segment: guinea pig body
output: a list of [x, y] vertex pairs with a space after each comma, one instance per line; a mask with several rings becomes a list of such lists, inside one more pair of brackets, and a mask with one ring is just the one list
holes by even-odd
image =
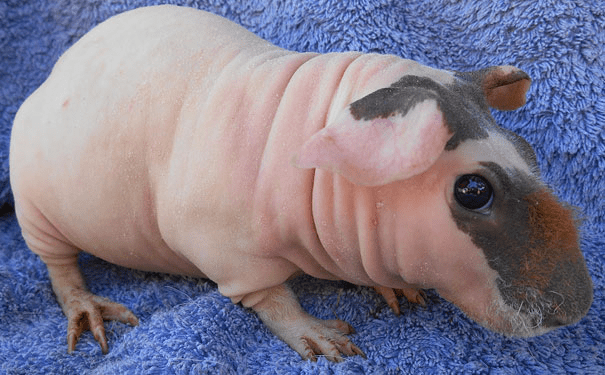
[[254, 309], [269, 328], [307, 359], [321, 353], [331, 358], [362, 353], [347, 337], [352, 327], [341, 321], [321, 321], [306, 314], [284, 282], [300, 273], [380, 288], [410, 290], [432, 287], [482, 325], [505, 334], [529, 336], [580, 320], [592, 302], [592, 285], [579, 246], [571, 210], [560, 204], [540, 179], [533, 150], [523, 139], [495, 125], [488, 107], [509, 110], [523, 105], [530, 82], [528, 75], [513, 67], [494, 67], [470, 73], [456, 73], [431, 68], [393, 56], [355, 53], [303, 54], [280, 49], [220, 17], [187, 8], [164, 6], [138, 9], [115, 17], [93, 29], [63, 55], [44, 84], [23, 104], [16, 117], [11, 140], [10, 171], [18, 218], [27, 244], [47, 265], [53, 288], [68, 319], [68, 348], [72, 351], [82, 330], [88, 325], [106, 352], [103, 318], [137, 324], [137, 319], [127, 308], [88, 293], [76, 262], [80, 250], [125, 267], [211, 278], [223, 294]]

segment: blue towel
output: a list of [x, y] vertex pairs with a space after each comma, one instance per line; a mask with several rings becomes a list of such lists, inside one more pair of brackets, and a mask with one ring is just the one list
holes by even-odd
[[24, 245], [12, 208], [8, 170], [9, 133], [18, 106], [46, 78], [59, 55], [91, 28], [112, 15], [137, 7], [159, 3], [155, 0], [84, 0], [0, 1], [0, 348], [0, 374], [332, 374], [481, 373], [511, 374], [605, 373], [605, 304], [603, 300], [605, 267], [605, 177], [605, 6], [601, 0], [471, 0], [462, 2], [441, 0], [174, 0], [168, 2], [200, 8], [226, 17], [282, 47], [299, 51], [338, 51], [355, 50], [397, 54], [435, 67], [464, 71], [492, 65], [511, 64], [526, 70], [533, 79], [526, 106], [514, 112], [495, 112], [497, 122], [525, 137], [535, 147], [544, 177], [561, 198], [579, 207], [584, 216], [582, 247], [594, 282], [595, 300], [587, 316], [579, 323], [535, 338], [512, 339], [490, 332], [464, 316], [460, 310], [430, 290], [426, 308], [401, 302], [402, 316], [395, 316], [372, 290], [340, 282], [328, 282], [302, 276], [291, 283], [305, 309], [319, 318], [340, 318], [352, 324], [358, 332], [351, 337], [369, 358], [351, 357], [339, 365], [321, 358], [315, 363], [305, 361], [271, 333], [252, 312], [234, 304], [220, 294], [211, 281], [135, 271], [112, 265], [86, 254], [79, 259], [89, 287], [95, 293], [125, 304], [141, 318], [138, 328], [114, 322], [105, 323], [111, 352], [104, 356], [89, 331], [83, 334], [73, 355], [66, 354], [66, 320], [54, 298], [44, 264]]

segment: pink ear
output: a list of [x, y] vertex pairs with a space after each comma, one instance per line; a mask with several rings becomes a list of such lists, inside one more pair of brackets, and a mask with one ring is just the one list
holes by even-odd
[[428, 99], [418, 103], [404, 115], [396, 114], [386, 118], [379, 117], [369, 120], [356, 120], [352, 117], [349, 106], [343, 111], [337, 120], [311, 137], [302, 147], [293, 164], [300, 168], [318, 168], [330, 170], [343, 176], [357, 185], [376, 186], [408, 178], [426, 171], [439, 157], [452, 134], [445, 125], [442, 113], [433, 99]]

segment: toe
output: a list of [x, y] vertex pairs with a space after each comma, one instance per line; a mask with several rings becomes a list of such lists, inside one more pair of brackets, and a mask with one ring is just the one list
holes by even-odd
[[118, 321], [122, 323], [129, 324], [133, 326], [137, 326], [139, 322], [137, 317], [127, 308], [123, 305], [112, 301], [106, 298], [95, 296], [95, 304], [98, 308], [102, 316], [102, 320], [109, 321]]
[[403, 288], [401, 289], [396, 289], [395, 292], [398, 296], [404, 296], [409, 302], [418, 304], [426, 308], [426, 293], [422, 289], [412, 288]]
[[341, 320], [337, 319], [334, 320], [326, 320], [322, 321], [324, 325], [335, 330], [336, 330], [345, 335], [356, 333], [353, 327], [349, 324]]
[[314, 353], [314, 357], [316, 355], [322, 356], [331, 361], [336, 362], [342, 362], [343, 360], [338, 349], [336, 344], [331, 340], [321, 335], [316, 337], [304, 336], [303, 335], [302, 339]]
[[383, 296], [389, 307], [390, 307], [396, 316], [400, 314], [399, 302], [396, 295], [394, 290], [391, 288], [379, 286], [374, 287], [376, 292]]
[[364, 359], [366, 358], [365, 353], [349, 340], [345, 341], [347, 342], [341, 343], [336, 343], [336, 345], [339, 351], [343, 354], [349, 356], [361, 355]]

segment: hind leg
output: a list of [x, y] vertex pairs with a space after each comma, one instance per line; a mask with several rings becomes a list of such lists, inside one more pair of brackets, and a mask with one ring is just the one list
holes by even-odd
[[103, 322], [105, 320], [115, 320], [133, 325], [138, 325], [138, 320], [134, 314], [124, 306], [93, 294], [88, 290], [77, 263], [77, 256], [80, 250], [69, 244], [57, 230], [36, 210], [30, 210], [35, 216], [30, 215], [26, 219], [19, 208], [17, 212], [23, 235], [28, 247], [42, 259], [47, 267], [51, 284], [57, 300], [68, 320], [67, 341], [69, 354], [73, 351], [81, 333], [85, 330], [90, 330], [99, 343], [104, 354], [108, 352], [108, 347]]

